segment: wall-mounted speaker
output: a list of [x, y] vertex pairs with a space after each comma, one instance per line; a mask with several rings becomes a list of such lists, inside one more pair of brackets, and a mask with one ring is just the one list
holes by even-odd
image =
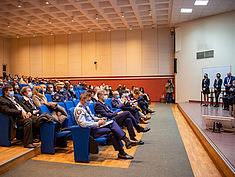
[[174, 58], [174, 73], [177, 73], [177, 58]]

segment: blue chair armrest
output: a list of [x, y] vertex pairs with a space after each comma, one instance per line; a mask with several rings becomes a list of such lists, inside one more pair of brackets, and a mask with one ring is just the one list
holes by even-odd
[[8, 116], [5, 115], [0, 113], [0, 127], [1, 125], [0, 130], [0, 145], [3, 146], [9, 146], [11, 145], [10, 134], [9, 125], [10, 127], [10, 118], [9, 120]]
[[122, 109], [113, 108], [113, 109], [117, 109], [113, 111], [118, 112], [122, 111]]
[[41, 146], [41, 153], [52, 154], [56, 153], [55, 152], [54, 145], [55, 147], [55, 129], [56, 123], [43, 123], [40, 127]]
[[71, 127], [72, 133], [73, 142], [74, 150], [74, 158], [76, 162], [88, 162], [90, 161], [89, 148], [89, 137], [91, 128], [83, 128], [77, 125]]

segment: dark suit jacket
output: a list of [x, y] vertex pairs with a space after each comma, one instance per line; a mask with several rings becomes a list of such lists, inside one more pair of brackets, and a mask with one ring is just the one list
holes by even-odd
[[208, 77], [205, 81], [205, 79], [202, 80], [202, 88], [209, 88], [210, 84], [210, 79]]
[[94, 107], [96, 114], [99, 114], [104, 117], [111, 118], [117, 115], [117, 112], [112, 111], [109, 105], [106, 103], [103, 104], [102, 102], [98, 101], [97, 101]]
[[24, 107], [22, 108], [24, 108], [26, 112], [31, 112], [29, 113], [33, 114], [33, 111], [37, 110], [35, 105], [35, 107], [33, 107], [30, 103], [30, 102], [25, 100], [23, 96], [21, 100], [20, 101], [20, 102]]
[[113, 98], [111, 102], [111, 103], [114, 109], [115, 108], [122, 109], [125, 105], [124, 104], [119, 102], [117, 99]]
[[229, 80], [229, 83], [228, 81], [228, 77], [225, 77], [224, 82], [224, 87], [227, 83], [228, 84], [232, 85], [232, 81], [235, 80], [235, 77], [231, 76]]
[[[219, 82], [216, 78], [214, 82], [214, 88], [217, 88], [218, 91], [221, 91], [222, 81], [222, 79], [219, 79]], [[217, 87], [217, 83], [218, 81], [218, 85]]]

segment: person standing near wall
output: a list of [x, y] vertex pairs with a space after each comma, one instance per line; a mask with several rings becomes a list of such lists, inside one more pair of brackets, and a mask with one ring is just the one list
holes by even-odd
[[173, 90], [174, 86], [171, 79], [168, 79], [168, 81], [165, 86], [166, 88], [166, 103], [170, 103], [168, 104], [172, 103], [172, 98]]
[[214, 90], [216, 103], [214, 107], [219, 107], [218, 101], [220, 93], [221, 93], [222, 80], [221, 77], [220, 79], [221, 75], [220, 73], [217, 73], [216, 76], [217, 77], [214, 82]]
[[210, 78], [209, 80], [208, 75], [206, 72], [204, 75], [204, 79], [202, 81], [202, 91], [204, 95], [204, 105], [202, 106], [208, 106], [209, 102], [209, 97], [210, 89], [209, 91], [210, 82]]

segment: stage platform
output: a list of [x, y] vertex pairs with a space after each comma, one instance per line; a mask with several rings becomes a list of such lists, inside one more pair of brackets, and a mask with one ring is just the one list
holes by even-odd
[[[211, 106], [205, 107], [203, 106], [199, 103], [179, 103], [178, 106], [181, 111], [184, 115], [187, 120], [198, 136], [199, 137], [209, 153], [213, 148], [215, 152], [221, 159], [228, 167], [234, 174], [235, 164], [235, 133], [233, 132], [229, 133], [227, 132], [215, 133], [211, 130], [206, 129], [206, 125], [202, 117], [202, 115], [216, 116], [226, 117], [230, 117], [229, 112], [224, 110], [220, 107], [216, 108]], [[217, 158], [213, 157], [215, 161], [219, 160]]]

